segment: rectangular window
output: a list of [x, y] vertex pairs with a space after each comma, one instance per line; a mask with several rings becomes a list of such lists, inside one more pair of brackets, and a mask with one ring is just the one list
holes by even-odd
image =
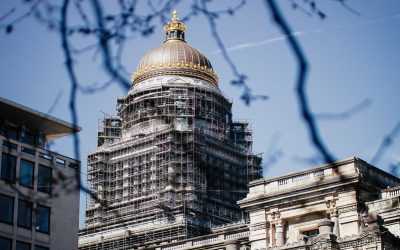
[[24, 228], [31, 229], [32, 227], [32, 203], [27, 202], [22, 200], [19, 200], [18, 203], [18, 210], [17, 225]]
[[39, 157], [46, 160], [51, 161], [53, 160], [53, 157], [50, 155], [40, 152], [39, 153]]
[[35, 246], [35, 250], [49, 250], [49, 248], [40, 246]]
[[9, 138], [14, 140], [18, 140], [19, 138], [18, 139], [19, 135], [18, 137], [19, 132], [18, 134], [18, 129], [14, 127], [8, 126], [6, 127], [5, 128], [4, 134], [6, 138]]
[[5, 154], [3, 153], [2, 157], [1, 166], [1, 179], [6, 181], [9, 182], [15, 182], [16, 164], [16, 157], [11, 155]]
[[38, 171], [37, 190], [40, 191], [48, 193], [51, 193], [52, 175], [52, 170], [51, 168], [40, 165], [39, 164]]
[[36, 211], [36, 225], [35, 227], [36, 231], [47, 233], [49, 233], [50, 225], [50, 208], [38, 205]]
[[8, 148], [17, 150], [18, 146], [18, 145], [9, 141], [3, 141], [3, 146], [8, 147]]
[[11, 250], [12, 248], [12, 240], [7, 238], [1, 237], [0, 238], [0, 249], [3, 250]]
[[21, 151], [25, 153], [27, 153], [31, 155], [35, 155], [35, 151], [36, 150], [25, 147], [21, 147]]
[[13, 216], [14, 204], [14, 200], [13, 198], [8, 196], [0, 195], [0, 212], [1, 210], [0, 217], [0, 222], [11, 224], [13, 223]]
[[31, 250], [31, 244], [19, 241], [17, 241], [16, 244], [16, 250]]
[[33, 187], [33, 179], [34, 167], [34, 163], [26, 160], [21, 159], [20, 163], [19, 182], [20, 185], [28, 187]]
[[31, 145], [35, 145], [35, 135], [29, 132], [25, 131], [23, 134], [22, 138], [21, 136], [21, 141], [24, 143]]

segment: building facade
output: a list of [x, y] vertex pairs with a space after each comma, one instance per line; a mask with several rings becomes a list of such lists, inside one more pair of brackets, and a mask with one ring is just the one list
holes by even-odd
[[33, 250], [63, 249], [68, 250], [77, 249], [79, 224], [79, 191], [77, 179], [80, 173], [80, 165], [79, 161], [45, 149], [45, 143], [66, 135], [80, 131], [80, 128], [58, 119], [4, 99], [0, 97], [0, 147], [1, 151], [0, 160], [0, 250]]
[[330, 249], [341, 250], [400, 249], [400, 180], [396, 177], [389, 174], [357, 158], [350, 158], [341, 161], [282, 176], [254, 181], [249, 184], [250, 191], [246, 198], [239, 201], [239, 205], [250, 214], [250, 220], [218, 227], [209, 235], [166, 244], [159, 245], [156, 250], [187, 250], [191, 249], [216, 250], [244, 250], [287, 249], [293, 250]]
[[249, 242], [252, 249], [400, 249], [400, 179], [385, 172], [357, 158], [350, 158], [338, 162], [274, 178], [254, 181], [249, 184], [250, 191], [246, 198], [240, 201], [239, 205], [250, 214], [249, 235]]
[[246, 195], [248, 182], [261, 177], [261, 158], [252, 152], [252, 132], [249, 122], [232, 120], [231, 104], [223, 95], [218, 87], [218, 79], [209, 60], [199, 51], [185, 42], [185, 24], [179, 21], [175, 11], [171, 21], [164, 27], [166, 38], [164, 43], [148, 52], [141, 60], [136, 71], [132, 76], [132, 86], [127, 95], [118, 99], [118, 117], [105, 117], [98, 135], [98, 149], [88, 155], [88, 181], [96, 199], [89, 199], [86, 211], [86, 223], [79, 240], [79, 249], [132, 249], [141, 248], [150, 249], [162, 243], [176, 241], [211, 233], [213, 227], [246, 218], [246, 216], [236, 203]]

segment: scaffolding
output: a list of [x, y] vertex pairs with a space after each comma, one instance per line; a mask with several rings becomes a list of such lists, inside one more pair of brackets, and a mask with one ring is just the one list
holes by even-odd
[[140, 247], [150, 248], [157, 244], [180, 240], [210, 233], [212, 227], [243, 219], [244, 215], [236, 203], [246, 195], [248, 182], [262, 177], [261, 157], [252, 151], [252, 132], [249, 123], [245, 121], [232, 121], [231, 104], [216, 88], [186, 83], [164, 83], [155, 88], [145, 88], [132, 91], [125, 97], [119, 98], [117, 107], [118, 117], [104, 117], [98, 133], [98, 147], [96, 151], [88, 155], [88, 181], [91, 191], [95, 193], [96, 199], [90, 198], [87, 204], [85, 228], [80, 231], [80, 249], [136, 249]]
[[103, 119], [99, 122], [98, 133], [98, 142], [97, 146], [99, 147], [105, 144], [107, 145], [113, 143], [115, 140], [120, 139], [121, 135], [121, 125], [122, 127], [121, 119], [118, 117], [112, 117], [104, 113], [104, 115]]

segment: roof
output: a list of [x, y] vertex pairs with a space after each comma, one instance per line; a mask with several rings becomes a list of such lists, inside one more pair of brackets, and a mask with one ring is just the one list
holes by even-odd
[[166, 75], [179, 75], [197, 78], [205, 80], [218, 86], [218, 75], [214, 72], [210, 62], [205, 55], [195, 48], [185, 42], [184, 34], [186, 29], [186, 27], [184, 23], [178, 21], [176, 10], [174, 12], [173, 20], [165, 26], [166, 38], [165, 42], [146, 53], [141, 59], [136, 71], [132, 75], [131, 79], [133, 84], [136, 84], [147, 79], [154, 77]]
[[0, 97], [0, 117], [2, 120], [6, 120], [16, 125], [23, 126], [33, 131], [37, 132], [41, 132], [45, 137], [47, 141], [56, 139], [82, 130], [82, 128], [69, 123], [49, 115], [11, 101]]

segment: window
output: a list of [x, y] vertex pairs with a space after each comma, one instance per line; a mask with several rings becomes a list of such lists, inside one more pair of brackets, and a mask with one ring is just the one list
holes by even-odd
[[301, 234], [302, 234], [308, 237], [308, 238], [312, 238], [318, 236], [319, 234], [319, 230], [317, 229], [312, 229], [314, 230], [310, 230], [301, 232]]
[[3, 141], [3, 146], [8, 147], [8, 148], [17, 150], [18, 149], [18, 145], [9, 141]]
[[35, 250], [49, 250], [49, 248], [40, 246], [35, 246]]
[[49, 233], [50, 221], [50, 208], [38, 205], [36, 211], [36, 225], [35, 227], [36, 231], [47, 233]]
[[34, 163], [32, 162], [21, 159], [20, 163], [19, 182], [20, 185], [29, 187], [33, 187], [33, 181]]
[[4, 133], [5, 137], [15, 140], [18, 140], [18, 129], [14, 127], [8, 126], [4, 128], [6, 129], [5, 130]]
[[31, 249], [31, 245], [28, 243], [17, 241], [16, 244], [16, 250], [29, 250]]
[[5, 154], [3, 153], [2, 157], [1, 166], [1, 179], [9, 182], [13, 182], [15, 181], [16, 163], [16, 157], [11, 155]]
[[27, 202], [22, 200], [19, 200], [18, 203], [18, 211], [17, 224], [19, 227], [23, 227], [29, 229], [31, 229], [32, 225], [32, 203]]
[[40, 191], [48, 193], [51, 193], [52, 174], [52, 170], [51, 168], [40, 165], [39, 164], [38, 171], [37, 189]]
[[25, 147], [22, 146], [21, 149], [22, 152], [27, 153], [33, 155], [35, 155], [35, 151], [36, 150]]
[[24, 136], [21, 136], [21, 141], [27, 144], [31, 145], [35, 145], [35, 135], [29, 132], [25, 131], [21, 134]]
[[11, 250], [12, 248], [12, 241], [13, 240], [9, 239], [3, 237], [0, 237], [0, 249], [3, 250]]
[[0, 212], [1, 210], [0, 217], [0, 222], [11, 224], [13, 223], [13, 215], [14, 203], [14, 199], [11, 197], [0, 195]]

